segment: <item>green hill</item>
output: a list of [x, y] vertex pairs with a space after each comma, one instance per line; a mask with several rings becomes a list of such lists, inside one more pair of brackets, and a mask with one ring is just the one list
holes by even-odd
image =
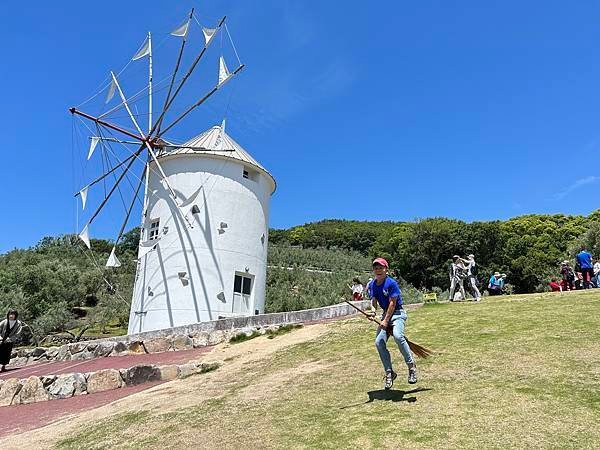
[[[419, 362], [419, 384], [408, 387], [402, 366], [397, 364], [400, 375], [392, 391], [382, 392], [382, 370], [373, 343], [374, 331], [370, 323], [357, 317], [324, 325], [326, 332], [312, 339], [265, 354], [266, 346], [310, 332], [311, 326], [270, 341], [263, 337], [237, 345], [238, 356], [232, 356], [215, 372], [164, 385], [105, 411], [101, 420], [57, 435], [59, 448], [187, 448], [202, 444], [208, 448], [472, 448], [598, 448], [600, 440], [600, 345], [600, 294], [594, 291], [563, 294], [537, 294], [485, 299], [482, 303], [437, 304], [410, 311], [406, 334], [412, 339], [437, 351], [434, 357]], [[255, 359], [235, 365], [236, 360], [253, 348]], [[55, 432], [50, 429], [39, 435], [47, 437]]]

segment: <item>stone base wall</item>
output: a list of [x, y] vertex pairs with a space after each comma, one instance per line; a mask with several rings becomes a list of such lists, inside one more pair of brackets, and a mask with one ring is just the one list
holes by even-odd
[[214, 370], [219, 367], [218, 363], [192, 361], [186, 364], [157, 366], [153, 365], [137, 365], [127, 369], [104, 369], [95, 372], [40, 376], [31, 376], [26, 379], [13, 378], [5, 380], [0, 380], [0, 407], [13, 405], [26, 404], [56, 399], [60, 399], [106, 391], [153, 381], [168, 381]]
[[[10, 362], [11, 367], [21, 367], [39, 362], [52, 361], [83, 360], [111, 356], [183, 350], [219, 344], [242, 332], [249, 334], [253, 332], [263, 333], [270, 329], [275, 330], [282, 325], [294, 323], [302, 323], [353, 315], [357, 311], [345, 303], [325, 307], [306, 310], [229, 318], [177, 327], [103, 339], [66, 344], [59, 347], [54, 347], [16, 350]], [[369, 301], [353, 302], [362, 309], [368, 308]]]

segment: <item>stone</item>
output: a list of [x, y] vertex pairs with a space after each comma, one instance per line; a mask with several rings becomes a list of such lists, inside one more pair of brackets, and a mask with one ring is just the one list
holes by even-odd
[[144, 341], [144, 347], [148, 353], [153, 353], [164, 352], [170, 350], [172, 345], [172, 341], [170, 337], [164, 338], [157, 338]]
[[59, 375], [56, 379], [47, 389], [52, 398], [66, 398], [71, 397], [74, 395], [79, 395], [86, 391], [87, 385], [85, 378], [82, 374], [78, 373], [68, 374]]
[[115, 369], [104, 369], [99, 371], [90, 373], [87, 378], [87, 393], [92, 394], [98, 392], [120, 388], [122, 385], [122, 379], [119, 371]]
[[155, 366], [151, 365], [138, 365], [127, 369], [123, 378], [124, 381], [127, 386], [131, 386], [140, 384], [151, 381], [157, 381], [161, 379], [161, 373], [159, 368]]
[[116, 342], [111, 353], [111, 355], [117, 355], [122, 354], [127, 351], [127, 346], [125, 343], [121, 342]]
[[179, 369], [177, 365], [162, 365], [164, 366], [159, 366], [160, 374], [160, 379], [164, 381], [170, 381], [176, 379], [179, 375]]
[[57, 355], [55, 359], [59, 361], [67, 361], [71, 359], [71, 354], [69, 350], [69, 345], [64, 345], [59, 348]]
[[96, 356], [95, 355], [94, 353], [87, 350], [80, 352], [73, 355], [72, 354], [71, 360], [74, 361], [78, 361], [92, 359]]
[[227, 341], [230, 333], [224, 330], [216, 330], [209, 334], [208, 346], [209, 345], [214, 345]]
[[90, 352], [91, 352], [95, 351], [99, 344], [97, 343], [90, 343], [86, 346], [86, 350]]
[[14, 399], [17, 398], [18, 400], [18, 395], [22, 387], [22, 384], [20, 380], [15, 378], [4, 380], [0, 388], [0, 406], [8, 406], [12, 404]]
[[194, 363], [188, 363], [179, 366], [179, 378], [186, 378], [192, 375], [193, 375], [197, 374], [201, 372], [201, 365], [198, 365]]
[[24, 366], [27, 364], [28, 358], [26, 357], [18, 357], [14, 359], [12, 359], [8, 365], [14, 368], [19, 368]]
[[194, 348], [204, 347], [209, 345], [209, 339], [210, 333], [206, 332], [207, 331], [203, 331], [201, 332], [195, 333], [192, 337], [193, 344]]
[[69, 350], [72, 356], [83, 351], [86, 349], [88, 344], [85, 342], [79, 342], [75, 343], [69, 344], [68, 345]]
[[147, 353], [145, 348], [143, 342], [139, 341], [133, 341], [128, 344], [127, 349], [128, 354], [142, 354]]
[[110, 355], [113, 350], [115, 346], [115, 343], [110, 341], [106, 341], [98, 344], [93, 353], [95, 357], [106, 357]]
[[46, 352], [46, 348], [36, 347], [31, 352], [29, 356], [35, 357], [39, 357], [45, 354]]
[[[43, 384], [39, 377], [35, 376], [30, 376], [23, 384], [19, 392], [19, 404], [26, 404], [33, 403], [41, 401], [46, 401], [50, 399], [50, 397], [48, 393], [45, 389]], [[17, 404], [14, 399], [12, 404]]]
[[180, 350], [185, 350], [193, 348], [193, 341], [189, 336], [185, 335], [178, 335], [173, 338], [173, 349], [177, 351]]
[[41, 380], [44, 387], [46, 388], [54, 382], [57, 378], [57, 376], [55, 375], [49, 375], [45, 376], [40, 376], [40, 380]]
[[46, 355], [48, 359], [55, 359], [58, 353], [59, 349], [59, 347], [53, 346], [52, 347], [48, 347], [46, 350]]

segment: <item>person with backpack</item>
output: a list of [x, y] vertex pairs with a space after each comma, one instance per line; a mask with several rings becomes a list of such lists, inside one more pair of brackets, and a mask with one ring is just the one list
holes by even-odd
[[389, 390], [397, 376], [392, 367], [391, 356], [387, 348], [388, 328], [391, 327], [393, 337], [408, 367], [408, 383], [413, 384], [417, 382], [417, 370], [412, 353], [404, 335], [404, 331], [407, 314], [403, 307], [403, 298], [397, 282], [388, 275], [389, 266], [385, 259], [378, 257], [373, 262], [374, 279], [369, 285], [369, 296], [372, 300], [372, 305], [375, 309], [378, 304], [383, 310], [381, 325], [377, 330], [375, 344], [385, 371], [384, 382], [384, 389]]
[[467, 277], [467, 270], [464, 265], [462, 259], [458, 255], [454, 255], [452, 259], [451, 267], [450, 272], [450, 283], [449, 300], [453, 302], [456, 289], [457, 285], [464, 300], [466, 296], [463, 283], [465, 278]]
[[502, 278], [501, 274], [499, 272], [495, 272], [490, 278], [488, 285], [488, 291], [491, 296], [497, 295], [501, 295], [502, 293], [502, 284], [503, 286]]

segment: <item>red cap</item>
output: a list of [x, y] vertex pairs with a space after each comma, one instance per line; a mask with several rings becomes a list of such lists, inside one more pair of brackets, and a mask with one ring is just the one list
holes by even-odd
[[373, 260], [373, 265], [378, 264], [387, 268], [389, 268], [388, 262], [383, 258], [379, 257]]

